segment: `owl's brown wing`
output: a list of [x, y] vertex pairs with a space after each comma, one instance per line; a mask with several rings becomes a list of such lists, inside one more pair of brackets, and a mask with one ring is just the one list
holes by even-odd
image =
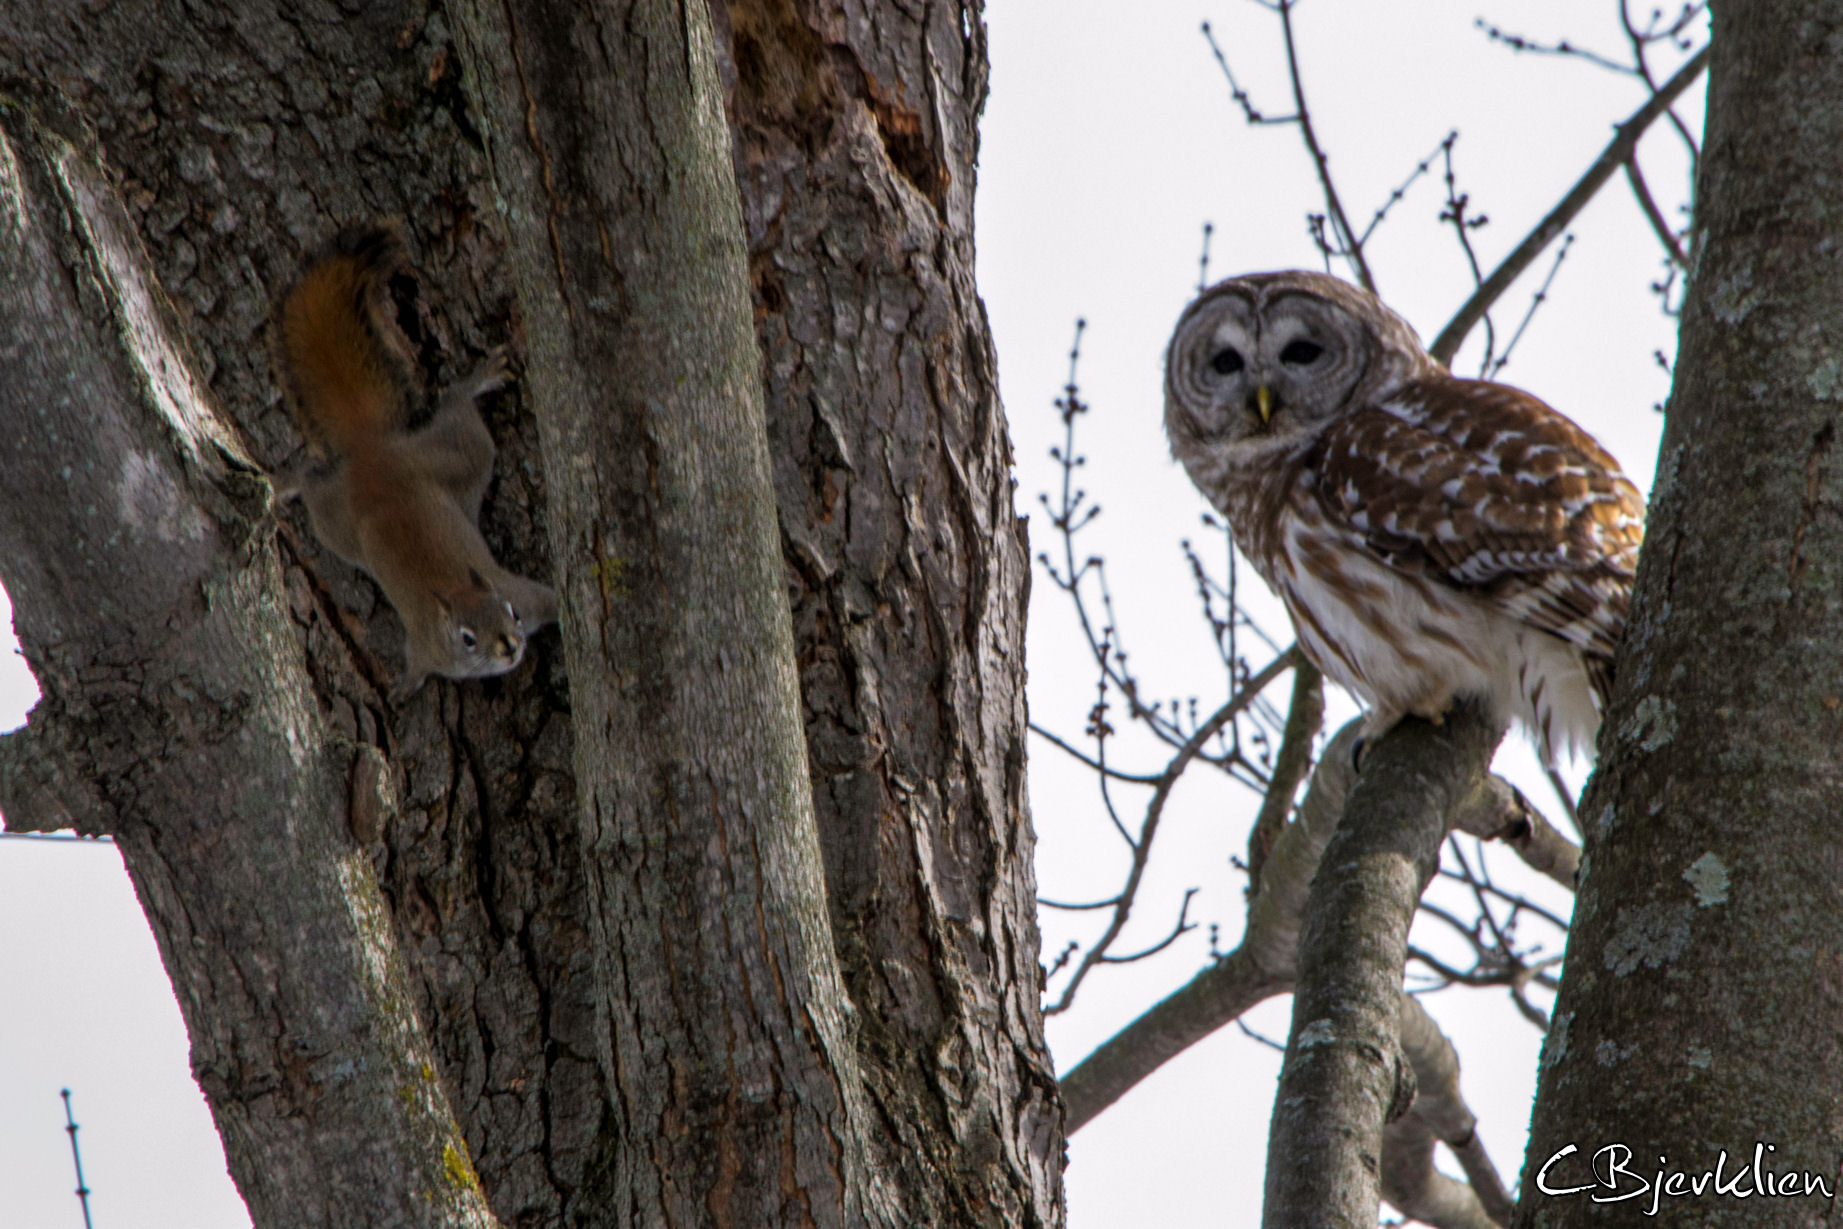
[[1411, 383], [1379, 405], [1360, 409], [1331, 426], [1318, 459], [1319, 495], [1329, 515], [1358, 531], [1394, 567], [1439, 576], [1456, 588], [1472, 591], [1521, 621], [1576, 643], [1593, 658], [1610, 659], [1623, 629], [1643, 526], [1643, 501], [1609, 454], [1584, 430], [1531, 395], [1505, 385], [1444, 377]]

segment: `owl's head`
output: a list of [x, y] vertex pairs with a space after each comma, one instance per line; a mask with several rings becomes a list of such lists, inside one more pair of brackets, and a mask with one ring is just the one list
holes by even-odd
[[1370, 293], [1326, 274], [1292, 271], [1232, 277], [1209, 288], [1188, 306], [1177, 324], [1166, 358], [1166, 426], [1174, 454], [1188, 465], [1199, 456], [1253, 462], [1293, 454], [1309, 445], [1333, 419], [1415, 377], [1439, 370], [1408, 325]]

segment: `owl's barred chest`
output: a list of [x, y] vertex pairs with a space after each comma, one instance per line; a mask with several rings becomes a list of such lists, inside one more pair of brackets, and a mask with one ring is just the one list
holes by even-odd
[[1270, 466], [1229, 472], [1218, 487], [1218, 506], [1226, 518], [1237, 550], [1253, 564], [1269, 586], [1284, 596], [1285, 580], [1302, 566], [1316, 565], [1335, 571], [1335, 561], [1315, 551], [1297, 559], [1288, 542], [1303, 530], [1316, 537], [1351, 536], [1348, 530], [1335, 529], [1327, 520], [1317, 495], [1318, 473], [1303, 460], [1295, 458]]
[[1329, 677], [1363, 699], [1373, 709], [1438, 713], [1458, 690], [1482, 690], [1495, 665], [1482, 610], [1430, 578], [1396, 568], [1367, 548], [1361, 533], [1328, 517], [1318, 494], [1318, 475], [1308, 462], [1301, 461], [1246, 475], [1243, 481], [1224, 484], [1222, 506], [1238, 548], [1285, 604], [1306, 655]]
[[1373, 731], [1380, 732], [1406, 713], [1437, 719], [1459, 695], [1480, 695], [1499, 714], [1514, 715], [1531, 731], [1546, 762], [1561, 748], [1589, 746], [1599, 719], [1579, 650], [1561, 637], [1526, 626], [1434, 576], [1397, 566], [1369, 547], [1360, 531], [1328, 515], [1318, 493], [1318, 474], [1304, 462], [1225, 481], [1220, 502], [1238, 548], [1285, 604], [1303, 653], [1329, 678], [1359, 698], [1370, 711]]

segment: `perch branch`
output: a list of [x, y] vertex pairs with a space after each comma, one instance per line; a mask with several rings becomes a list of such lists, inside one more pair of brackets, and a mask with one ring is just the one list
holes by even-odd
[[1413, 717], [1404, 720], [1371, 746], [1308, 898], [1299, 944], [1293, 1022], [1269, 1135], [1263, 1229], [1374, 1224], [1380, 1191], [1377, 1170], [1384, 1110], [1397, 1100], [1409, 1075], [1397, 1044], [1400, 990], [1408, 931], [1422, 891], [1435, 872], [1450, 813], [1474, 793], [1503, 732], [1476, 704], [1455, 705], [1439, 728]]
[[[1404, 1215], [1440, 1229], [1495, 1229], [1509, 1224], [1514, 1206], [1476, 1131], [1476, 1120], [1459, 1091], [1459, 1061], [1453, 1046], [1416, 999], [1404, 993], [1399, 997], [1399, 1045], [1414, 1070], [1417, 1094], [1409, 1112], [1385, 1126], [1382, 1139], [1381, 1188], [1383, 1197]], [[1463, 1183], [1440, 1173], [1434, 1166], [1434, 1143], [1445, 1142], [1469, 1179]]]

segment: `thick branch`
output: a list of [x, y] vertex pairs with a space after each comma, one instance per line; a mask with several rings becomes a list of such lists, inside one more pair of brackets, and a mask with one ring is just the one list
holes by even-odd
[[1260, 894], [1251, 903], [1246, 931], [1239, 947], [1109, 1039], [1061, 1079], [1069, 1131], [1077, 1130], [1166, 1062], [1265, 999], [1290, 989], [1296, 938], [1311, 880], [1342, 810], [1352, 777], [1351, 754], [1359, 724], [1352, 721], [1328, 742], [1291, 824], [1284, 826], [1266, 861]]
[[1688, 61], [1639, 110], [1617, 128], [1616, 135], [1577, 183], [1483, 282], [1431, 344], [1428, 351], [1441, 362], [1450, 364], [1472, 328], [1547, 245], [1557, 238], [1615, 172], [1630, 158], [1644, 132], [1693, 82], [1708, 64], [1709, 50], [1706, 46]]
[[[1380, 1189], [1384, 1198], [1405, 1215], [1440, 1229], [1490, 1229], [1509, 1224], [1512, 1203], [1476, 1132], [1476, 1120], [1459, 1091], [1459, 1062], [1454, 1048], [1415, 997], [1400, 994], [1399, 1046], [1415, 1072], [1416, 1094], [1411, 1110], [1384, 1127]], [[1446, 1143], [1460, 1161], [1469, 1181], [1459, 1182], [1440, 1173], [1434, 1165], [1435, 1141]]]
[[1452, 816], [1452, 827], [1484, 840], [1498, 840], [1512, 849], [1527, 865], [1572, 891], [1575, 886], [1581, 849], [1559, 830], [1509, 782], [1494, 774], [1485, 777]]
[[1438, 729], [1416, 718], [1405, 719], [1372, 746], [1313, 883], [1301, 935], [1292, 1030], [1270, 1130], [1263, 1224], [1269, 1229], [1330, 1226], [1370, 1229], [1377, 1215], [1381, 1128], [1407, 1077], [1397, 1043], [1400, 987], [1409, 927], [1422, 890], [1435, 872], [1450, 813], [1475, 789], [1503, 732], [1476, 705], [1460, 704]]
[[50, 706], [41, 706], [30, 715], [27, 726], [0, 736], [0, 815], [5, 819], [5, 830], [12, 833], [43, 833], [72, 828], [88, 836], [108, 833], [109, 812], [97, 782], [82, 775], [60, 772], [60, 766], [78, 761], [83, 735], [51, 715]]

